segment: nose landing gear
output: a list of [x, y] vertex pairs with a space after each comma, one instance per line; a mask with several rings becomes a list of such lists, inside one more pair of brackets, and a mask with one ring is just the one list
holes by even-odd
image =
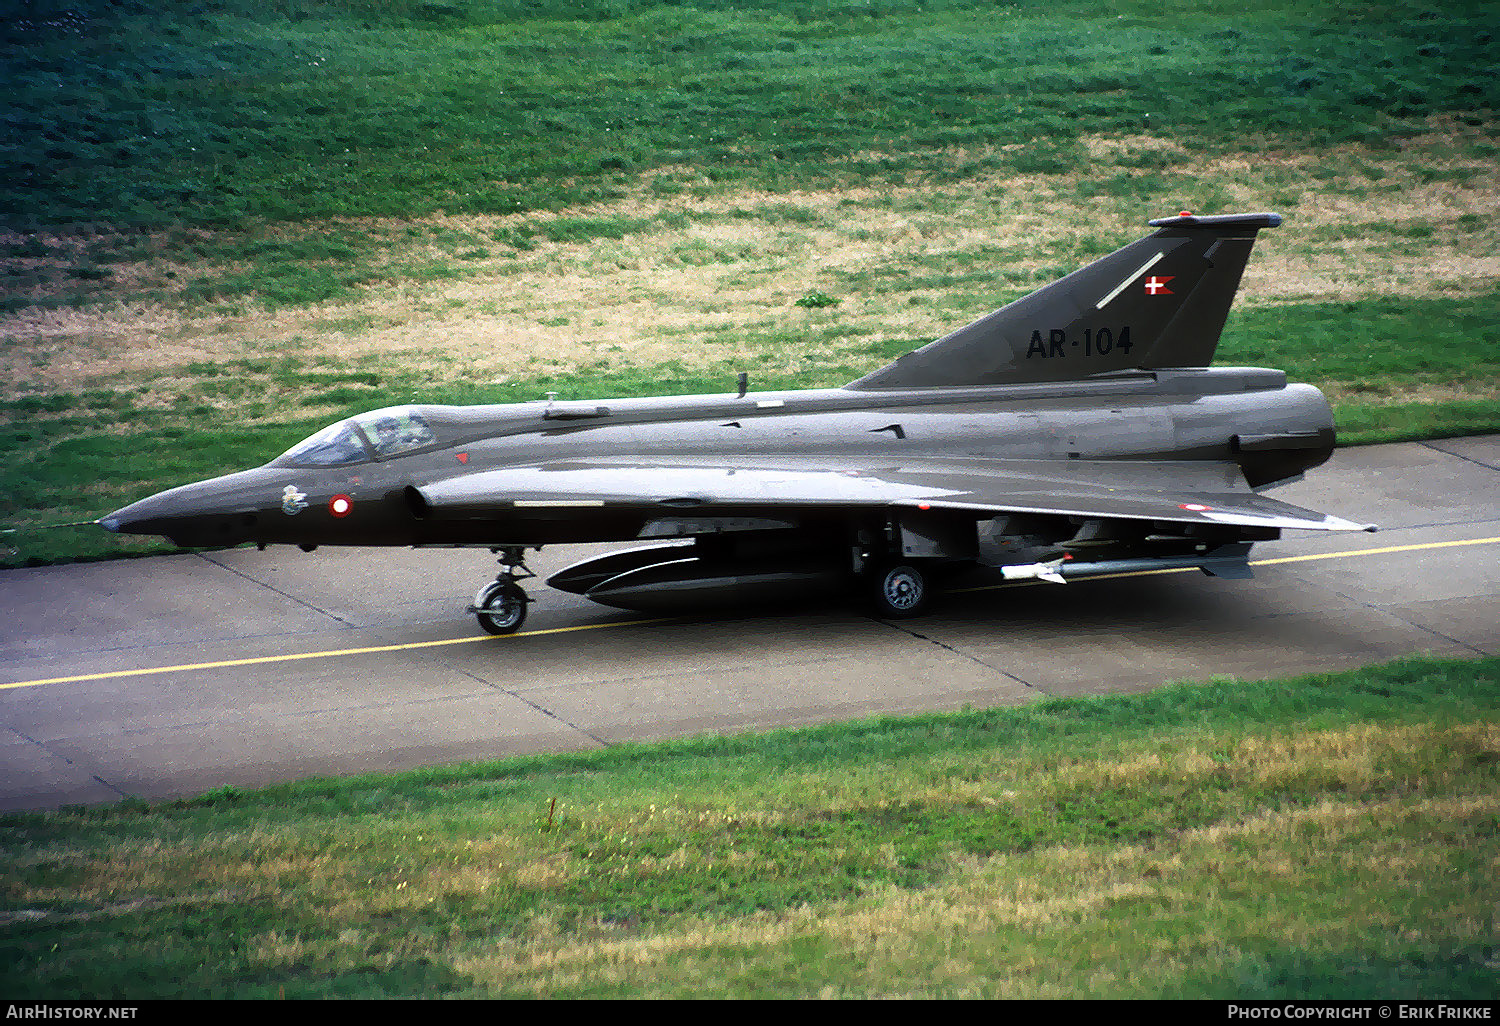
[[524, 622], [530, 600], [518, 582], [537, 576], [524, 565], [524, 547], [513, 546], [496, 550], [502, 570], [495, 580], [484, 585], [479, 589], [467, 611], [474, 614], [480, 626], [491, 635], [507, 635], [516, 632]]

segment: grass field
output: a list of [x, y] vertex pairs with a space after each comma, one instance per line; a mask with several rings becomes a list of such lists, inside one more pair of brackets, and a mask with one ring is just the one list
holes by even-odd
[[490, 0], [204, 0], [194, 3], [5, 1], [0, 146], [0, 521], [10, 528], [0, 566], [154, 550], [82, 530], [30, 532], [35, 525], [90, 519], [156, 489], [267, 460], [323, 423], [355, 410], [404, 401], [462, 402], [724, 390], [747, 368], [757, 387], [838, 385], [1141, 234], [1148, 218], [1173, 211], [1279, 210], [1288, 222], [1258, 244], [1218, 360], [1278, 366], [1330, 393], [1346, 443], [1500, 430], [1496, 79], [1485, 70], [1500, 18], [1489, 3], [1111, 5], [869, 1], [843, 3]]
[[1145, 695], [1046, 701], [1026, 707], [857, 722], [739, 737], [702, 739], [340, 781], [311, 781], [250, 793], [224, 788], [190, 802], [0, 815], [0, 990], [12, 998], [414, 996], [1441, 998], [1493, 999], [1500, 949], [1500, 795], [1500, 661], [1409, 660], [1367, 670], [1268, 682], [1218, 681], [1170, 686]]
[[[40, 524], [91, 519], [150, 491], [265, 461], [330, 419], [385, 404], [726, 391], [743, 369], [757, 388], [839, 385], [1126, 242], [1164, 213], [1277, 210], [1287, 224], [1261, 235], [1218, 361], [1281, 367], [1330, 394], [1345, 443], [1500, 430], [1500, 83], [1492, 69], [1500, 11], [1485, 2], [1063, 2], [1040, 5], [939, 0], [0, 0], [0, 528], [0, 566], [161, 550], [91, 530], [27, 531]], [[0, 816], [0, 991], [10, 997], [743, 996], [1493, 998], [1500, 957], [1499, 663], [1413, 660], [1365, 671], [1264, 683], [1220, 681], [1116, 697], [658, 745], [205, 796], [192, 802]]]

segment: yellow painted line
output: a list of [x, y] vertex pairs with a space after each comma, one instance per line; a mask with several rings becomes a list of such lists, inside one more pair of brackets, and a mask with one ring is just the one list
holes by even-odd
[[366, 654], [406, 651], [480, 642], [497, 642], [517, 638], [665, 622], [675, 618], [663, 617], [649, 619], [581, 625], [524, 632], [508, 635], [483, 635], [444, 640], [254, 657], [187, 664], [111, 671], [0, 684], [0, 690], [5, 690], [61, 683], [73, 683], [114, 678], [154, 675], [186, 671], [212, 669]]
[[[1250, 561], [1249, 565], [1253, 567], [1299, 562], [1445, 548], [1500, 543], [1500, 536], [1486, 538], [1380, 547]], [[1080, 579], [1080, 584], [1084, 581], [1097, 581], [1176, 573], [1197, 572], [1198, 567], [1188, 566], [1105, 574]], [[1025, 580], [953, 590], [953, 594], [1026, 586], [1036, 582]]]
[[[52, 684], [75, 683], [116, 678], [159, 675], [170, 673], [358, 655], [408, 651], [471, 643], [503, 641], [520, 638], [668, 622], [677, 617], [660, 617], [648, 619], [589, 624], [522, 632], [502, 636], [482, 635], [444, 640], [297, 653], [113, 671], [22, 681], [0, 684], [0, 691]], [[1484, 538], [1394, 546], [1275, 558], [1251, 562], [1250, 566], [1263, 566], [1287, 563], [1500, 543], [1500, 536]], [[1100, 576], [1087, 580], [1101, 580], [1195, 571], [1196, 566], [1127, 572]], [[1028, 585], [1030, 581], [1016, 581], [1003, 584], [955, 590], [951, 593], [962, 593]]]
[[1435, 549], [1486, 544], [1500, 543], [1500, 536], [1495, 537], [1384, 547], [1319, 554], [1285, 557], [1251, 562], [1252, 566], [1280, 564], [1312, 560]]

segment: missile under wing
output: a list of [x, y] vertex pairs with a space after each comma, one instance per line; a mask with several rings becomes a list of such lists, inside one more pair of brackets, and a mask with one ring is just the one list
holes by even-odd
[[608, 604], [645, 609], [814, 584], [862, 589], [883, 616], [915, 615], [927, 606], [935, 581], [956, 567], [997, 567], [1003, 578], [1054, 582], [1141, 567], [1194, 566], [1221, 577], [1247, 577], [1249, 545], [1289, 529], [1373, 529], [1259, 494], [1327, 460], [1335, 440], [1331, 411], [1320, 392], [1270, 369], [1209, 366], [1257, 232], [1281, 224], [1277, 214], [1181, 215], [1151, 222], [1155, 232], [842, 388], [766, 393], [747, 390], [717, 395], [469, 407], [415, 406], [379, 410], [332, 425], [264, 467], [161, 493], [100, 520], [110, 530], [162, 534], [182, 544], [486, 545], [501, 555], [502, 574], [480, 589], [471, 608], [488, 631], [515, 631], [526, 613], [524, 552], [545, 544], [592, 541], [651, 542], [567, 568], [548, 583]]

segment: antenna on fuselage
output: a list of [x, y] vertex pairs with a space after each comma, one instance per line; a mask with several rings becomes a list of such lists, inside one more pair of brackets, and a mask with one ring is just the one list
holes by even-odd
[[743, 371], [738, 373], [737, 377], [738, 389], [738, 393], [737, 398], [743, 398], [747, 394], [748, 388], [748, 373]]

